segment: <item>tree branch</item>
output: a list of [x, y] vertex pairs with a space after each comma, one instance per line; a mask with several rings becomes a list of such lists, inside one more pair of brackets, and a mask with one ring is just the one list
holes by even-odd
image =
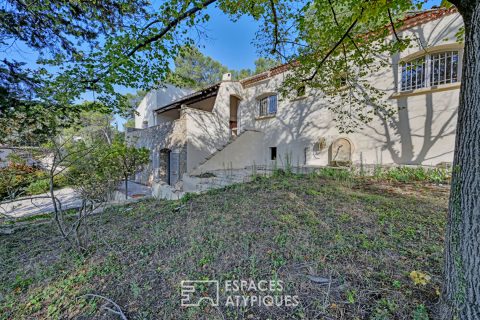
[[395, 28], [391, 13], [390, 9], [389, 8], [387, 9], [390, 22], [390, 23], [392, 27], [393, 32], [398, 42], [401, 42], [400, 38], [399, 38]]
[[276, 10], [274, 0], [270, 0], [270, 4], [272, 12], [274, 28], [274, 42], [273, 47], [271, 51], [272, 54], [276, 52], [277, 52], [277, 46], [279, 42], [278, 31], [278, 19]]
[[[348, 34], [348, 38], [352, 43], [362, 59], [362, 61], [370, 70], [370, 67], [365, 58], [363, 54], [352, 37]], [[332, 14], [337, 25], [338, 26], [340, 27], [340, 25], [337, 19], [337, 16], [335, 10], [333, 6], [332, 0], [328, 0], [332, 13]]]
[[80, 297], [80, 298], [84, 297], [88, 297], [99, 298], [104, 300], [113, 305], [116, 310], [112, 310], [112, 309], [105, 306], [104, 308], [107, 310], [119, 315], [122, 320], [127, 320], [127, 318], [123, 312], [119, 305], [112, 300], [104, 296], [96, 294], [86, 294]]
[[[211, 4], [218, 0], [207, 0], [202, 3], [186, 11], [185, 12], [169, 22], [159, 33], [151, 37], [146, 39], [134, 47], [125, 54], [126, 59], [127, 58], [131, 57], [142, 48], [146, 47], [152, 43], [158, 41], [185, 19], [195, 15], [195, 14]], [[111, 68], [118, 66], [119, 65], [110, 64], [105, 72], [101, 76], [91, 80], [84, 81], [84, 83], [88, 83], [95, 84], [101, 80], [102, 76], [108, 73]], [[146, 26], [150, 26], [158, 21], [154, 21]]]
[[[320, 68], [323, 64], [330, 56], [336, 49], [340, 44], [342, 44], [345, 39], [356, 25], [358, 22], [359, 16], [358, 18], [354, 20], [354, 21], [343, 35], [336, 43], [327, 53], [323, 58], [317, 65], [314, 72], [313, 73], [309, 78], [304, 79], [304, 81], [311, 81], [317, 74]], [[363, 13], [363, 7], [360, 13], [360, 17]]]

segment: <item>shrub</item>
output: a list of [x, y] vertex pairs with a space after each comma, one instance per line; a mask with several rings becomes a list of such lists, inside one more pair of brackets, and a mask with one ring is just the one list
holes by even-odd
[[[35, 195], [48, 192], [50, 187], [50, 183], [49, 180], [48, 175], [44, 172], [45, 173], [37, 176], [46, 177], [46, 178], [39, 179], [32, 182], [27, 186], [25, 190], [28, 196], [29, 195]], [[61, 188], [68, 186], [68, 178], [64, 175], [57, 175], [55, 176], [54, 177], [54, 189]]]
[[23, 163], [15, 163], [11, 162], [7, 167], [0, 169], [0, 199], [3, 199], [5, 197], [14, 197], [18, 196], [23, 192], [24, 188], [28, 186], [31, 182], [35, 180], [36, 173], [38, 170], [37, 168], [29, 166]]
[[339, 168], [325, 167], [327, 168], [322, 168], [317, 171], [317, 175], [325, 177], [333, 178], [337, 180], [347, 180], [352, 178], [354, 173], [350, 170]]
[[34, 181], [27, 186], [26, 190], [25, 190], [28, 195], [35, 195], [43, 193], [48, 192], [50, 184], [48, 179], [41, 179], [43, 180], [38, 180]]
[[374, 175], [376, 178], [381, 179], [392, 181], [405, 182], [420, 181], [424, 181], [436, 183], [449, 183], [451, 171], [449, 169], [441, 168], [408, 167], [394, 167], [389, 169], [383, 170], [376, 168]]
[[59, 174], [61, 175], [56, 175], [54, 178], [54, 187], [57, 188], [62, 188], [70, 185], [69, 180], [70, 179], [66, 176], [68, 175]]

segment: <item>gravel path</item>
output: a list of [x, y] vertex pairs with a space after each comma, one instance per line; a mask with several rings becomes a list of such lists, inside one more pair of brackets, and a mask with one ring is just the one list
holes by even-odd
[[[53, 205], [48, 193], [47, 193], [29, 197], [24, 197], [20, 198], [16, 201], [0, 205], [0, 213], [13, 218], [24, 217], [46, 213], [53, 212]], [[75, 208], [80, 206], [81, 202], [73, 189], [69, 188], [55, 190], [55, 194], [62, 204], [63, 209]]]
[[[0, 204], [0, 215], [5, 215], [11, 218], [27, 217], [30, 216], [53, 212], [54, 211], [52, 201], [48, 193], [47, 193], [29, 197], [23, 197], [13, 202], [4, 204]], [[55, 194], [62, 204], [62, 209], [67, 209], [79, 207], [81, 205], [81, 201], [78, 196], [72, 188], [63, 188], [55, 191]], [[128, 194], [129, 198], [138, 198], [151, 195], [151, 188], [143, 185], [132, 182], [128, 182]], [[125, 190], [124, 183], [120, 183], [118, 190], [125, 195]]]

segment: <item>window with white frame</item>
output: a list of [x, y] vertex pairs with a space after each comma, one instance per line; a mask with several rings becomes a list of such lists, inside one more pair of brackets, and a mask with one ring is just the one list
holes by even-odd
[[438, 53], [430, 55], [431, 64], [430, 81], [431, 85], [437, 85], [444, 84], [453, 83], [458, 81], [458, 59], [459, 59], [457, 51], [450, 51], [446, 52]]
[[426, 87], [425, 74], [426, 56], [418, 59], [404, 63], [402, 65], [401, 90], [404, 91], [416, 89]]
[[439, 53], [429, 54], [411, 61], [405, 62], [401, 64], [401, 82], [400, 91], [406, 91], [443, 84], [454, 83], [458, 81], [459, 56], [458, 51], [448, 51]]
[[277, 111], [277, 95], [275, 94], [260, 99], [259, 102], [259, 116], [266, 116], [275, 115]]

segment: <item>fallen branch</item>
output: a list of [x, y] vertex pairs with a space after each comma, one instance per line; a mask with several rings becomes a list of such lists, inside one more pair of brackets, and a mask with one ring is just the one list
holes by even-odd
[[84, 297], [88, 297], [99, 298], [104, 300], [111, 304], [112, 304], [115, 309], [115, 310], [111, 308], [107, 307], [107, 304], [103, 306], [104, 309], [118, 315], [122, 320], [128, 320], [124, 313], [123, 312], [120, 306], [112, 300], [106, 297], [96, 294], [86, 294], [82, 296], [80, 296], [80, 298]]

